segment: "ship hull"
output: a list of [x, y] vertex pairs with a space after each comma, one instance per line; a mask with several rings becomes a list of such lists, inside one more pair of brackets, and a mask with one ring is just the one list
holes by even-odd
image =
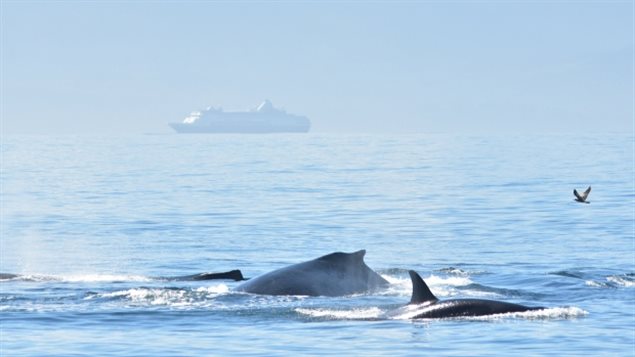
[[270, 126], [266, 126], [232, 125], [196, 125], [180, 123], [168, 123], [177, 133], [189, 134], [204, 133], [251, 133], [255, 134], [262, 133], [305, 133], [309, 131], [309, 126], [279, 127]]
[[282, 120], [275, 118], [257, 117], [255, 118], [231, 118], [215, 120], [204, 123], [168, 123], [177, 133], [274, 133], [304, 133], [308, 132], [310, 128], [310, 121], [304, 117], [286, 118]]

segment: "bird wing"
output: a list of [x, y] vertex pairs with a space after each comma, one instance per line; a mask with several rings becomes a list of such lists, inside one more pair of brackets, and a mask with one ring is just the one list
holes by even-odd
[[575, 190], [574, 188], [573, 193], [579, 201], [584, 201], [584, 198], [578, 193], [576, 189]]

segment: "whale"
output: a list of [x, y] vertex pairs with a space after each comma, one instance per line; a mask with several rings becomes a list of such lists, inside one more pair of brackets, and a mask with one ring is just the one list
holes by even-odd
[[183, 276], [171, 277], [166, 278], [166, 280], [187, 281], [193, 281], [216, 280], [230, 280], [239, 281], [246, 280], [242, 274], [241, 270], [236, 269], [231, 271], [214, 273], [208, 272]]
[[[207, 272], [189, 275], [182, 276], [166, 277], [153, 277], [153, 279], [161, 280], [174, 281], [193, 281], [216, 280], [232, 280], [237, 281], [248, 280], [244, 278], [241, 271], [237, 269], [229, 271], [225, 272]], [[16, 274], [8, 273], [0, 273], [0, 281], [7, 280], [20, 279], [24, 279], [25, 276]]]
[[450, 318], [471, 317], [538, 310], [544, 310], [546, 307], [531, 307], [507, 302], [481, 299], [458, 299], [440, 300], [432, 293], [427, 285], [420, 275], [411, 269], [409, 273], [413, 286], [411, 300], [408, 307], [415, 310], [414, 319], [434, 318], [435, 319]]
[[365, 293], [379, 290], [388, 287], [389, 283], [377, 273], [367, 266], [364, 261], [365, 249], [351, 253], [335, 252], [312, 260], [284, 267], [255, 277], [248, 280], [235, 288], [234, 291], [264, 295], [292, 295], [337, 297]]

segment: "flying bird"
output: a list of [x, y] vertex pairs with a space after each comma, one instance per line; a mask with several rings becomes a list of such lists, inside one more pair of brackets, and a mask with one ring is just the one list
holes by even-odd
[[573, 190], [573, 194], [576, 196], [575, 201], [576, 201], [583, 203], [587, 203], [587, 204], [591, 203], [587, 201], [587, 198], [591, 190], [591, 186], [590, 186], [581, 194], [575, 189]]

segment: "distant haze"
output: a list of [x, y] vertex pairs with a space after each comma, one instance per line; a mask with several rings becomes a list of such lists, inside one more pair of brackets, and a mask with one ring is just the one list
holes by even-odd
[[102, 1], [1, 1], [2, 133], [170, 133], [168, 122], [183, 120], [190, 112], [212, 106], [233, 110], [256, 108], [264, 98], [292, 113], [308, 116], [312, 122], [312, 132], [419, 133], [633, 132], [633, 1], [618, 1], [406, 2], [322, 2]]

